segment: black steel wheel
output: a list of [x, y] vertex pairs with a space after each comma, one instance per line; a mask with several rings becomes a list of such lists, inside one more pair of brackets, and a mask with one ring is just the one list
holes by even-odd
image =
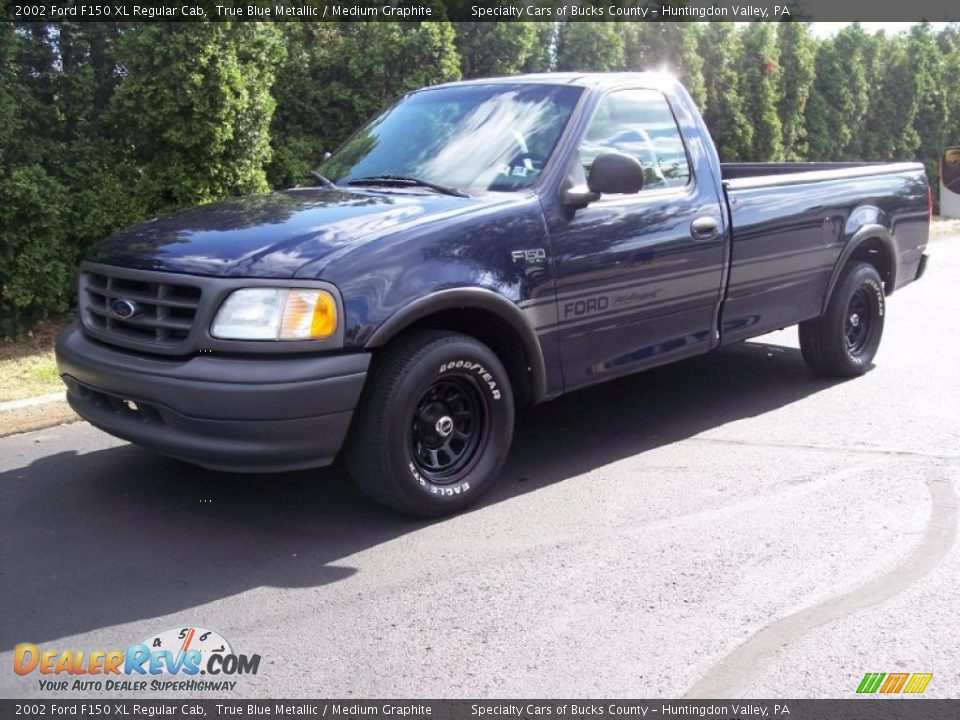
[[410, 449], [414, 464], [423, 476], [438, 484], [447, 484], [455, 480], [470, 469], [482, 448], [488, 434], [488, 408], [482, 393], [471, 377], [454, 375], [438, 379], [431, 384], [419, 399], [411, 422], [410, 433]]
[[873, 325], [871, 299], [869, 291], [861, 285], [854, 293], [850, 300], [845, 314], [844, 327], [844, 336], [848, 352], [855, 355], [861, 352], [870, 339]]
[[512, 437], [514, 418], [513, 395], [508, 376], [497, 355], [477, 340], [457, 333], [428, 330], [411, 333], [376, 357], [346, 444], [346, 464], [359, 488], [378, 502], [411, 514], [433, 516], [454, 513], [472, 505], [496, 480], [507, 454]]
[[869, 369], [878, 350], [883, 330], [885, 303], [882, 281], [876, 268], [869, 263], [857, 262], [849, 265], [842, 271], [822, 317], [800, 323], [799, 329], [800, 347], [804, 358], [810, 367], [820, 374], [844, 377], [860, 375]]

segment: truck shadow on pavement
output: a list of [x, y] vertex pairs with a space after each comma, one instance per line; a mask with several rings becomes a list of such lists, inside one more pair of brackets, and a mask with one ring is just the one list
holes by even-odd
[[[129, 622], [167, 615], [260, 587], [312, 587], [336, 582], [358, 571], [346, 557], [436, 522], [406, 518], [371, 504], [352, 487], [341, 468], [279, 475], [239, 476], [207, 471], [127, 445], [80, 455], [70, 451], [49, 455], [28, 466], [0, 474], [0, 651], [22, 642], [39, 643]], [[796, 349], [744, 342], [703, 357], [581, 391], [525, 412], [518, 420], [518, 430], [502, 481], [483, 501], [484, 506], [497, 503], [649, 449], [682, 440], [719, 425], [772, 411], [832, 385], [810, 374]]]

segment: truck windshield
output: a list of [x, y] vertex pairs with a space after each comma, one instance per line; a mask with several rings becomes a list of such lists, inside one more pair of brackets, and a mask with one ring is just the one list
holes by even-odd
[[376, 185], [379, 178], [385, 186], [413, 187], [412, 178], [424, 182], [423, 187], [431, 184], [469, 193], [487, 191], [516, 191], [533, 185], [549, 158], [582, 92], [581, 88], [559, 85], [491, 84], [453, 86], [418, 92], [407, 96], [358, 131], [318, 168], [318, 172], [338, 185]]

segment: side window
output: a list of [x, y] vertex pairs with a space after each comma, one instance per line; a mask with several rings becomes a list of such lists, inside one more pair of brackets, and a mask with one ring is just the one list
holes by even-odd
[[666, 98], [661, 93], [651, 90], [628, 90], [611, 93], [603, 98], [578, 149], [579, 157], [576, 161], [582, 168], [583, 176], [580, 178], [580, 168], [573, 168], [577, 180], [584, 182], [594, 159], [601, 154], [615, 152], [635, 157], [643, 165], [645, 174], [645, 190], [684, 186], [690, 181], [690, 171], [681, 135]]

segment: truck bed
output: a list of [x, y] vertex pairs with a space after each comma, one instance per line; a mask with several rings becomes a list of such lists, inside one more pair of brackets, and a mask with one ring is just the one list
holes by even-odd
[[854, 233], [870, 240], [869, 249], [888, 269], [882, 273], [887, 294], [915, 279], [928, 235], [928, 194], [924, 167], [918, 163], [729, 163], [720, 166], [731, 221], [730, 270], [721, 316], [721, 343], [734, 342], [821, 315], [842, 257]]
[[[912, 163], [862, 162], [799, 162], [765, 163], [743, 162], [741, 163], [721, 163], [721, 176], [723, 181], [747, 181], [775, 176], [779, 179], [773, 182], [786, 182], [792, 179], [782, 176], [806, 175], [810, 173], [818, 173], [821, 178], [833, 177], [837, 178], [894, 172], [906, 166], [909, 170], [916, 166]], [[802, 181], [808, 178], [796, 178], [795, 181]]]

